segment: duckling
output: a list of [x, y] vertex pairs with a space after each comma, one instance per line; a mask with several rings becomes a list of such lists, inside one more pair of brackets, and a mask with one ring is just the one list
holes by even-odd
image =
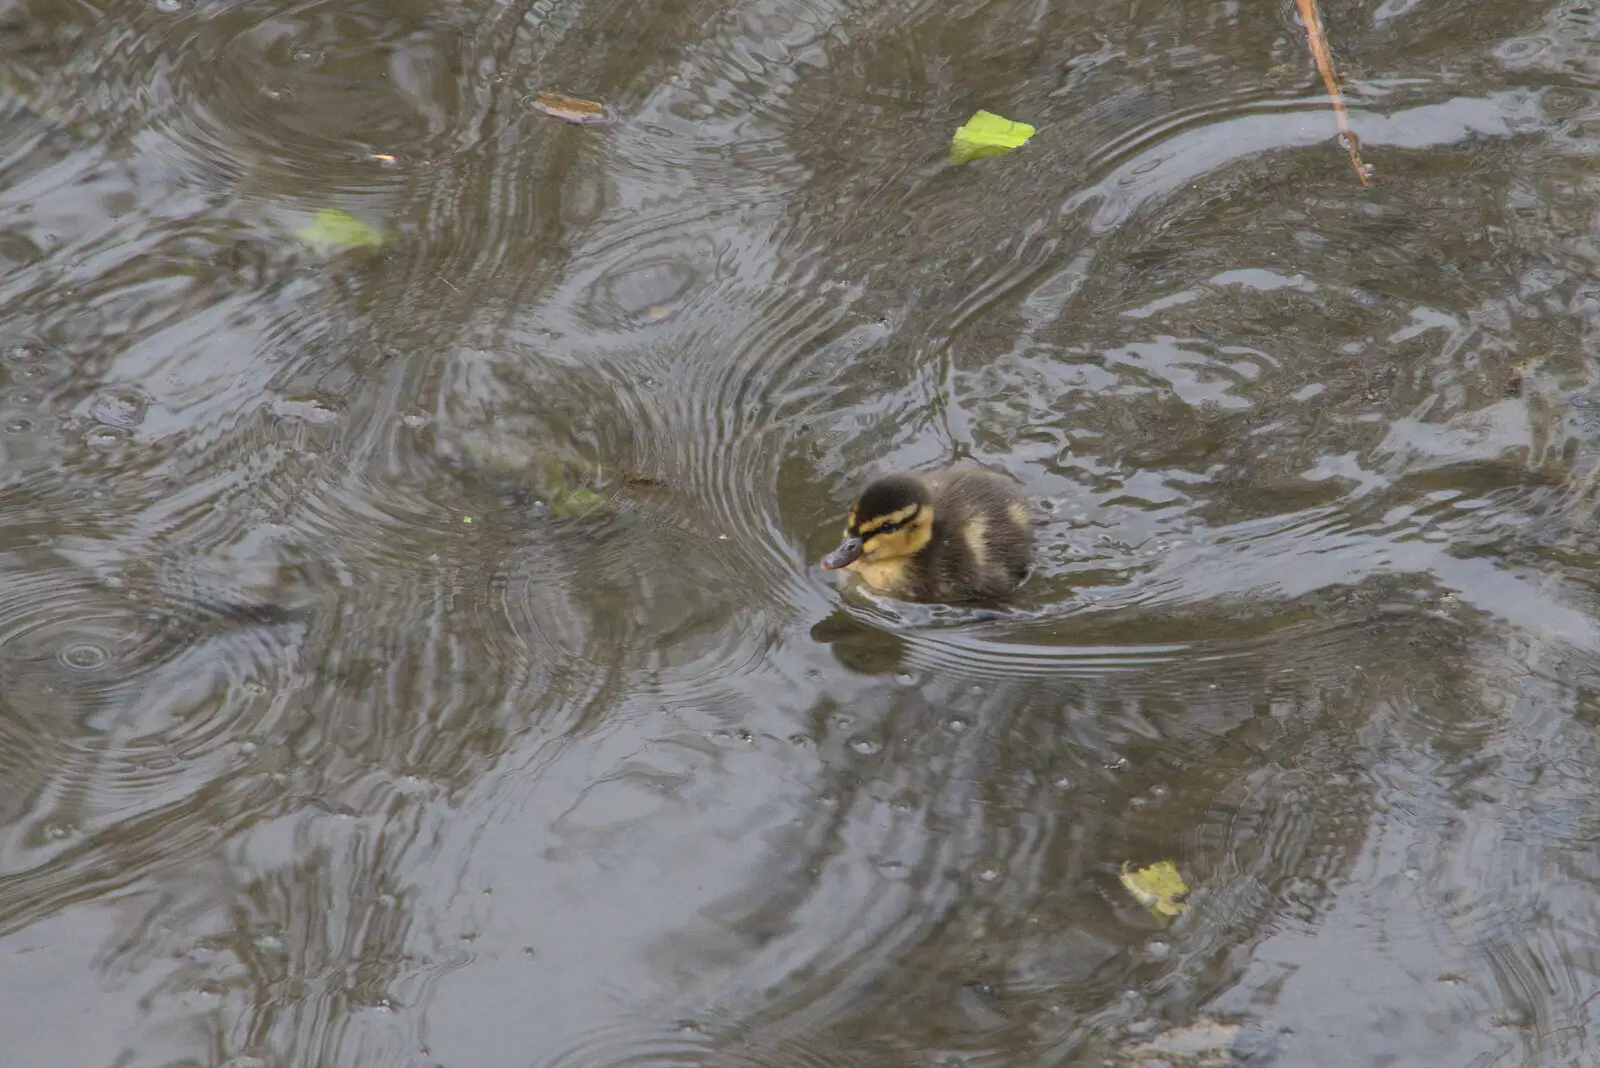
[[898, 474], [876, 479], [862, 491], [849, 513], [842, 543], [820, 562], [825, 570], [848, 570], [871, 587], [901, 600], [951, 602], [996, 599], [1012, 591], [1028, 573], [1032, 554], [1031, 526], [1026, 497], [1014, 482], [978, 467], [955, 467], [920, 475]]

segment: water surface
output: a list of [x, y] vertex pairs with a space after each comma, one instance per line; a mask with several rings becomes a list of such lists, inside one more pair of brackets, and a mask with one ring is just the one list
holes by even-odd
[[[0, 1022], [10, 1064], [133, 1068], [1090, 1065], [1205, 1061], [1142, 1043], [1225, 1034], [1235, 1062], [1308, 1066], [1577, 1064], [1600, 1022], [1600, 881], [1591, 772], [1600, 756], [1600, 624], [1595, 623], [1600, 69], [1591, 4], [1399, 0], [1323, 7], [1373, 187], [1355, 181], [1291, 4], [1155, 3], [501, 0], [9, 0], [0, 25]], [[852, 600], [814, 566], [864, 479], [965, 458], [1020, 479], [1039, 508], [1039, 565], [1007, 615], [975, 621]], [[949, 135], [980, 106], [1039, 128], [1018, 153], [951, 168]], [[1173, 860], [1192, 889], [1187, 914], [1164, 927], [1118, 885], [1122, 864]], [[385, 230], [382, 251], [329, 256], [294, 235], [330, 207]], [[531, 108], [541, 88], [601, 99], [618, 121], [578, 129]]]

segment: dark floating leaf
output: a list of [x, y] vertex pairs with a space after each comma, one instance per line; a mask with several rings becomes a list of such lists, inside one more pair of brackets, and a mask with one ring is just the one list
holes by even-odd
[[596, 125], [609, 123], [611, 119], [603, 104], [548, 91], [540, 91], [532, 106], [543, 114], [577, 125]]

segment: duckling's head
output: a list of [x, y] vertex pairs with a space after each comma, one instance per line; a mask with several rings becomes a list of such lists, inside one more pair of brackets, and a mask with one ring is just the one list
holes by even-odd
[[823, 558], [820, 566], [830, 570], [843, 569], [859, 561], [873, 563], [915, 555], [927, 546], [932, 536], [933, 512], [931, 495], [922, 481], [910, 475], [895, 475], [875, 480], [864, 489], [849, 512], [843, 540], [838, 548]]

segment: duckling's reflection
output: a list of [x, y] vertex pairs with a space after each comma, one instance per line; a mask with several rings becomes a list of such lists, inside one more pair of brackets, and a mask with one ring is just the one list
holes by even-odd
[[866, 675], [887, 675], [902, 671], [907, 644], [903, 637], [881, 626], [873, 626], [841, 607], [814, 625], [810, 633], [813, 640], [831, 646], [835, 658], [845, 667], [855, 673]]

